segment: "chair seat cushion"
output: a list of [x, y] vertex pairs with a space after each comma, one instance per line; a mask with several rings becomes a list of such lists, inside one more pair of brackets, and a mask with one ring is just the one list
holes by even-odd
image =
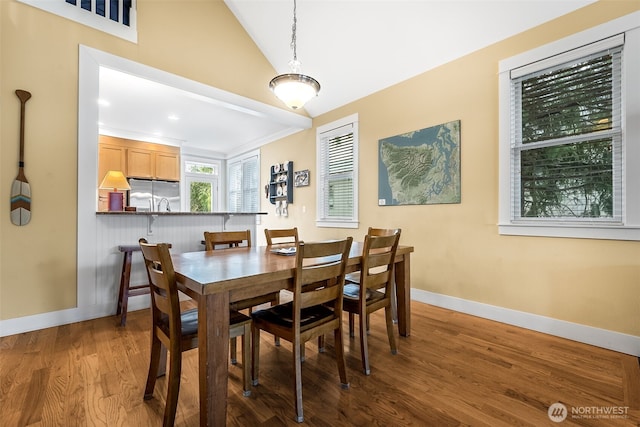
[[[349, 283], [344, 285], [343, 294], [345, 298], [353, 299], [357, 300], [359, 297], [360, 288], [359, 284], [351, 283]], [[373, 293], [369, 290], [368, 289], [366, 295], [367, 300], [371, 298]]]
[[[181, 313], [181, 331], [183, 336], [188, 335], [196, 334], [198, 330], [198, 314], [197, 309], [191, 309], [185, 311]], [[168, 337], [169, 335], [169, 320], [168, 316], [164, 316], [162, 320], [162, 329]]]
[[345, 282], [348, 283], [352, 283], [359, 284], [360, 282], [360, 272], [353, 272], [345, 275]]
[[234, 310], [230, 310], [230, 326], [232, 326], [248, 322], [252, 321], [250, 317], [240, 312]]
[[[359, 313], [359, 300], [357, 296], [355, 298], [349, 297], [345, 295], [343, 306], [343, 310], [348, 312], [355, 313]], [[372, 290], [368, 290], [367, 295], [366, 304], [368, 305], [380, 300], [384, 299], [384, 293], [378, 291]]]
[[[197, 334], [198, 330], [198, 312], [196, 308], [192, 309], [181, 312], [181, 331], [183, 336]], [[251, 319], [247, 316], [237, 311], [231, 310], [230, 313], [230, 326], [250, 321]], [[169, 334], [168, 317], [163, 320], [163, 329], [168, 336]]]
[[181, 317], [182, 333], [184, 335], [188, 335], [197, 333], [198, 329], [198, 314], [197, 309], [191, 309], [181, 313]]
[[[292, 317], [293, 305], [292, 301], [287, 303], [282, 304], [252, 313], [252, 318], [257, 321], [263, 321], [276, 324], [287, 327], [292, 326], [293, 321]], [[305, 326], [325, 318], [334, 316], [334, 312], [331, 308], [320, 305], [302, 309], [301, 316], [301, 327]]]

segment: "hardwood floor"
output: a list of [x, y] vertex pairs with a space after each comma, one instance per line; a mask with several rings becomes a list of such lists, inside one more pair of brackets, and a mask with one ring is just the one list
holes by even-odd
[[[418, 303], [412, 302], [412, 337], [398, 339], [399, 353], [394, 356], [389, 351], [382, 312], [371, 315], [370, 355], [372, 372], [370, 377], [362, 375], [357, 338], [347, 339], [347, 362], [351, 389], [341, 390], [335, 361], [332, 337], [327, 337], [327, 353], [317, 353], [315, 342], [308, 343], [303, 371], [303, 390], [306, 426], [541, 426], [545, 425], [618, 426], [640, 426], [640, 369], [638, 358]], [[2, 427], [27, 426], [161, 426], [166, 384], [165, 378], [159, 378], [153, 400], [142, 399], [149, 359], [149, 312], [144, 310], [128, 314], [127, 327], [120, 327], [116, 316], [0, 338], [0, 423]], [[230, 366], [228, 426], [295, 426], [290, 345], [286, 342], [275, 348], [272, 337], [262, 334], [260, 366], [260, 385], [253, 388], [251, 397], [242, 397], [241, 366]], [[197, 350], [185, 353], [176, 426], [198, 426]], [[563, 423], [550, 422], [548, 407], [555, 402], [563, 402], [569, 413]]]

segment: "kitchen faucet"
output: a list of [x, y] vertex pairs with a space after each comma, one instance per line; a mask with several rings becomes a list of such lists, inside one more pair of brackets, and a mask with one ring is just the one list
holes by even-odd
[[161, 205], [163, 201], [166, 201], [166, 212], [171, 212], [170, 204], [168, 199], [166, 197], [162, 197], [164, 198], [161, 198], [158, 204], [157, 211], [160, 211]]

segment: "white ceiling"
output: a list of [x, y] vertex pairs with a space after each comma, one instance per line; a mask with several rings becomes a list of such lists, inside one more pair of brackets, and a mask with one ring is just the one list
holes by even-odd
[[117, 60], [109, 65], [99, 67], [99, 126], [101, 134], [151, 142], [186, 147], [194, 154], [203, 149], [215, 156], [224, 158], [242, 153], [311, 126], [311, 120], [307, 117], [230, 93], [181, 77], [125, 60]]
[[[429, 70], [433, 68], [587, 5], [596, 0], [412, 0], [297, 0], [297, 55], [302, 64], [302, 72], [315, 78], [322, 84], [319, 96], [309, 101], [305, 108], [310, 117], [314, 117]], [[111, 135], [180, 145], [193, 148], [210, 150], [224, 156], [280, 138], [299, 129], [252, 108], [234, 108], [220, 102], [209, 93], [198, 93], [170, 87], [172, 79], [163, 79], [154, 74], [153, 82], [143, 75], [136, 76], [101, 68], [100, 97], [111, 104], [100, 108], [101, 131]], [[290, 45], [293, 16], [293, 0], [224, 0], [227, 5], [278, 73], [289, 72], [288, 64], [293, 55]], [[170, 114], [176, 116], [178, 120], [169, 119]]]

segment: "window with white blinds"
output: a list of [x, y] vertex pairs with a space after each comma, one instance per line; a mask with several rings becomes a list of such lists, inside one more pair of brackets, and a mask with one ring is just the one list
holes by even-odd
[[234, 163], [230, 163], [228, 167], [228, 212], [238, 212], [242, 211], [242, 162], [239, 161]]
[[358, 121], [357, 114], [318, 128], [317, 133], [317, 162], [318, 178], [317, 182], [318, 202], [317, 225], [324, 227], [335, 227], [358, 228], [357, 190], [358, 186], [357, 180], [358, 174], [357, 164], [358, 158]]
[[242, 207], [245, 212], [259, 212], [259, 167], [258, 156], [254, 156], [242, 162], [242, 188], [243, 192], [242, 201]]
[[228, 193], [228, 212], [259, 212], [259, 154], [254, 152], [229, 161], [227, 171]]
[[136, 0], [17, 0], [21, 2], [48, 12], [96, 29], [113, 35], [135, 43], [137, 42], [136, 15]]
[[632, 117], [638, 117], [640, 96], [640, 31], [637, 18], [624, 17], [617, 21], [623, 29], [612, 23], [501, 62], [500, 79], [501, 100], [500, 193], [500, 233], [508, 234], [640, 240], [640, 173], [636, 172], [640, 161], [640, 127]]
[[622, 219], [621, 193], [622, 141], [621, 114], [621, 68], [622, 46], [618, 46], [591, 54], [551, 68], [512, 79], [512, 126], [514, 130], [512, 154], [513, 164], [513, 218], [517, 220], [528, 218], [549, 218], [565, 221], [605, 221], [620, 223]]

